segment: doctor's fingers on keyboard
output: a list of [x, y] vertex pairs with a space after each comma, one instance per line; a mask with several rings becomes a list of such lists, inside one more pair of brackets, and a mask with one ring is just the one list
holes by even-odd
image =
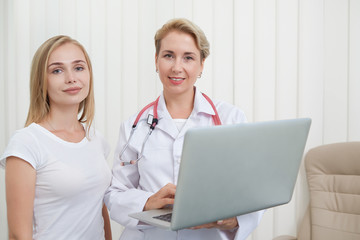
[[144, 210], [158, 209], [163, 207], [169, 204], [173, 204], [176, 190], [176, 186], [173, 184], [169, 183], [163, 187], [157, 192], [148, 198], [148, 199], [144, 207]]

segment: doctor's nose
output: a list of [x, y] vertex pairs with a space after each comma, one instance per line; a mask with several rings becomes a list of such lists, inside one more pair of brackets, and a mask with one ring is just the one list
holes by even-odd
[[177, 59], [173, 62], [172, 71], [175, 73], [179, 73], [183, 71], [183, 67], [181, 59]]

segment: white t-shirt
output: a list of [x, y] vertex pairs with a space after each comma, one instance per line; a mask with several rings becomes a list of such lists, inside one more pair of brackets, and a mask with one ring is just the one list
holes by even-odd
[[185, 124], [187, 120], [188, 119], [173, 119], [175, 123], [177, 128], [179, 131], [179, 133]]
[[109, 153], [109, 145], [98, 132], [92, 129], [89, 140], [85, 138], [79, 143], [67, 142], [58, 137], [36, 123], [33, 123], [27, 127], [15, 132], [0, 160], [0, 166], [5, 167], [7, 157], [14, 156], [21, 158], [32, 165], [36, 171], [36, 180], [33, 222], [33, 240], [40, 240], [60, 239], [69, 240], [97, 240], [104, 239], [104, 226], [102, 212], [104, 194], [111, 181], [111, 173], [106, 160]]

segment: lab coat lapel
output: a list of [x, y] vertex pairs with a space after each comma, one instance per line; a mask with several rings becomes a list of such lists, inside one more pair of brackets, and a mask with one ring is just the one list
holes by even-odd
[[157, 130], [161, 130], [168, 134], [174, 139], [176, 139], [176, 137], [178, 137], [179, 132], [176, 126], [167, 109], [166, 106], [163, 94], [163, 92], [160, 96], [158, 106], [158, 114], [159, 122], [157, 126], [156, 125]]
[[[187, 130], [194, 127], [203, 126], [208, 126], [210, 121], [212, 124], [212, 120], [211, 116], [216, 114], [215, 113], [209, 102], [205, 98], [200, 91], [196, 88], [195, 90], [194, 107], [192, 112], [189, 118], [180, 133], [177, 128], [166, 107], [164, 97], [162, 92], [159, 99], [158, 108], [158, 114], [159, 122], [156, 128], [163, 131], [168, 134], [174, 139], [181, 137], [185, 134]], [[199, 117], [199, 113], [204, 113], [209, 116], [207, 118]]]
[[212, 114], [213, 115], [215, 115], [215, 113], [211, 105], [208, 101], [198, 89], [196, 88], [194, 103], [194, 106], [193, 113], [200, 114], [198, 113], [203, 113], [208, 114], [211, 119]]
[[[210, 122], [212, 123], [212, 115], [215, 115], [215, 113], [209, 102], [206, 99], [199, 90], [196, 89], [195, 94], [194, 103], [194, 107], [192, 112], [189, 118], [186, 122], [183, 128], [179, 134], [178, 137], [180, 137], [184, 136], [187, 130], [191, 128], [202, 126], [208, 126], [209, 124], [209, 119], [211, 120]], [[205, 115], [208, 115], [208, 118], [198, 115], [201, 113], [205, 113]]]

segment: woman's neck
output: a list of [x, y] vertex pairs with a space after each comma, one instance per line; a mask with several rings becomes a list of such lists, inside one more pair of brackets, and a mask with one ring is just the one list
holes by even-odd
[[66, 141], [73, 142], [80, 142], [85, 136], [85, 131], [82, 125], [78, 119], [77, 108], [67, 108], [63, 109], [54, 107], [52, 107], [47, 115], [39, 124], [60, 138]]
[[55, 130], [65, 130], [74, 131], [79, 129], [78, 112], [78, 107], [74, 107], [70, 108], [69, 107], [63, 108], [54, 106], [50, 108], [50, 111], [46, 119], [52, 126]]

